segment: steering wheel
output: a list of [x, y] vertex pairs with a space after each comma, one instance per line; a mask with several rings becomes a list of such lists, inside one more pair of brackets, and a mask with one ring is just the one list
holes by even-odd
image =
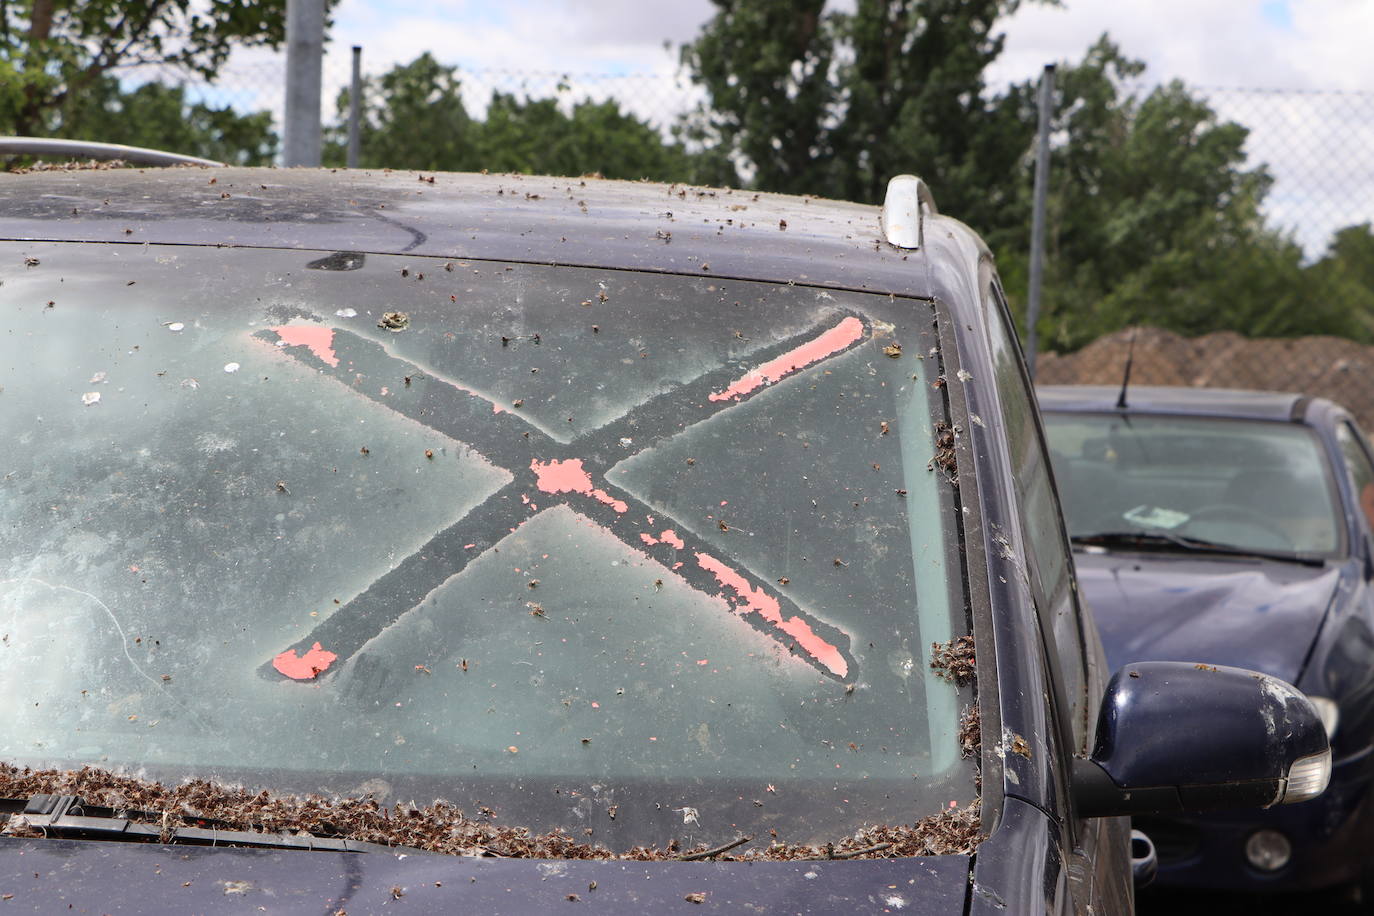
[[1255, 509], [1235, 504], [1212, 504], [1200, 507], [1191, 513], [1189, 520], [1184, 527], [1190, 528], [1199, 523], [1205, 524], [1210, 522], [1235, 523], [1263, 532], [1278, 542], [1274, 545], [1249, 545], [1272, 547], [1278, 549], [1292, 550], [1295, 546], [1286, 531], [1269, 516]]

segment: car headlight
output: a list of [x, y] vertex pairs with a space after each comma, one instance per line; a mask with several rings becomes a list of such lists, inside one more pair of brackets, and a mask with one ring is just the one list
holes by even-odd
[[1339, 710], [1335, 701], [1328, 698], [1316, 696], [1309, 696], [1308, 698], [1315, 708], [1326, 730], [1328, 741], [1333, 740], [1339, 723]]
[[1292, 804], [1316, 798], [1325, 790], [1329, 782], [1332, 766], [1331, 751], [1328, 749], [1320, 753], [1297, 759], [1290, 768], [1282, 794], [1278, 800], [1280, 804]]

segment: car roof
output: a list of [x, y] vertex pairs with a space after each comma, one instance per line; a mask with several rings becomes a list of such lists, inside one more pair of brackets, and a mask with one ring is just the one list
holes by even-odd
[[976, 235], [956, 220], [930, 213], [925, 216], [924, 245], [919, 251], [900, 249], [883, 241], [878, 207], [822, 199], [683, 185], [536, 176], [375, 171], [182, 167], [108, 170], [48, 171], [6, 176], [0, 182], [0, 239], [88, 242], [213, 245], [421, 255], [629, 269], [762, 280], [943, 299], [951, 284], [966, 290], [989, 251]]
[[[1150, 386], [1130, 386], [1127, 393], [1126, 413], [1158, 413], [1285, 421], [1301, 419], [1307, 405], [1315, 400], [1293, 393], [1213, 388]], [[1121, 412], [1117, 405], [1121, 392], [1120, 386], [1037, 385], [1037, 396], [1042, 410], [1048, 412]]]

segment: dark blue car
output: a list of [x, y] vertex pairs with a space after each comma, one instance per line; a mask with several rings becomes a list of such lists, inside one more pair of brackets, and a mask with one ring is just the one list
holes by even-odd
[[1369, 783], [1374, 772], [1374, 564], [1370, 529], [1374, 516], [1374, 462], [1368, 442], [1350, 414], [1332, 401], [1289, 394], [1199, 389], [1045, 386], [1039, 394], [1081, 585], [1096, 619], [1111, 667], [1149, 657], [1255, 668], [1295, 684], [1317, 705], [1330, 735], [1335, 761], [1330, 787], [1320, 798], [1288, 808], [1201, 817], [1137, 817], [1159, 852], [1161, 884], [1255, 890], [1318, 888], [1368, 880], [1374, 836]]
[[1315, 708], [1280, 678], [1171, 662], [1134, 665], [1112, 677], [1078, 595], [1038, 415], [988, 250], [912, 177], [895, 178], [885, 207], [683, 186], [519, 176], [184, 168], [0, 175], [0, 298], [7, 321], [0, 339], [0, 691], [6, 710], [0, 737], [0, 891], [7, 912], [459, 912], [687, 912], [1129, 913], [1133, 898], [1128, 815], [1293, 803], [1322, 791], [1331, 757]]

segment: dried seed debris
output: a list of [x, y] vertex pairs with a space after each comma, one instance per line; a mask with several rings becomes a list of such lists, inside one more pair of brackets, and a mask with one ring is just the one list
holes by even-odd
[[965, 634], [943, 643], [935, 642], [931, 644], [931, 660], [929, 666], [939, 676], [959, 686], [964, 686], [971, 682], [975, 675], [975, 650], [973, 637]]
[[[158, 824], [168, 831], [211, 821], [223, 829], [340, 837], [366, 842], [414, 847], [437, 853], [517, 858], [672, 861], [708, 853], [715, 861], [766, 861], [904, 857], [971, 853], [982, 839], [978, 799], [906, 825], [872, 825], [824, 845], [789, 844], [775, 840], [766, 846], [726, 854], [703, 842], [684, 850], [675, 841], [666, 847], [636, 846], [622, 852], [574, 840], [561, 829], [537, 835], [525, 827], [504, 825], [466, 816], [460, 808], [440, 800], [422, 808], [407, 802], [384, 808], [372, 797], [283, 796], [247, 787], [230, 788], [202, 780], [192, 780], [174, 787], [89, 766], [76, 770], [31, 770], [0, 762], [0, 797], [24, 798], [39, 794], [76, 795], [89, 807], [112, 808], [135, 821]], [[12, 822], [3, 832], [16, 836], [26, 828]], [[512, 744], [507, 753], [519, 752]]]
[[960, 716], [959, 728], [957, 736], [962, 758], [978, 758], [980, 749], [981, 719], [978, 705], [975, 704], [966, 708]]

